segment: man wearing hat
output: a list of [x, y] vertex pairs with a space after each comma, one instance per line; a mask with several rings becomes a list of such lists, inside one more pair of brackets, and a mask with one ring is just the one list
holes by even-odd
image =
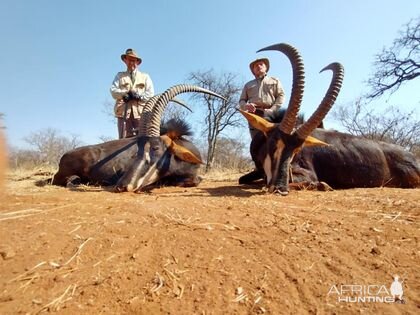
[[[281, 83], [279, 79], [272, 77], [266, 75], [270, 67], [269, 59], [265, 58], [260, 58], [251, 62], [249, 66], [251, 71], [256, 78], [246, 83], [242, 91], [240, 98], [239, 105], [241, 109], [258, 115], [263, 117], [278, 110], [284, 101], [284, 91]], [[257, 130], [249, 126], [251, 136], [251, 140], [255, 136]]]
[[154, 95], [154, 89], [152, 80], [148, 74], [138, 71], [137, 67], [141, 64], [142, 60], [133, 49], [127, 49], [125, 53], [121, 55], [121, 59], [126, 65], [126, 71], [120, 72], [116, 75], [110, 89], [112, 97], [116, 100], [114, 111], [118, 121], [118, 130], [119, 138], [130, 137], [135, 135], [138, 129], [141, 115], [146, 101]]

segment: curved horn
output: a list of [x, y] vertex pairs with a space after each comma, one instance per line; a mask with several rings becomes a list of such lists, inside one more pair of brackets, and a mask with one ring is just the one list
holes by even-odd
[[152, 114], [153, 109], [155, 104], [161, 95], [162, 94], [159, 94], [152, 97], [148, 100], [144, 106], [141, 117], [139, 125], [139, 129], [138, 136], [143, 136], [147, 135], [147, 127], [149, 124]]
[[[162, 94], [157, 94], [151, 98], [147, 101], [142, 112], [139, 128], [139, 131], [138, 136], [143, 136], [147, 135], [147, 127], [150, 123], [154, 106]], [[191, 112], [193, 111], [183, 102], [178, 99], [174, 98], [169, 101], [171, 101], [178, 104], [182, 106]]]
[[344, 76], [344, 67], [339, 63], [335, 62], [322, 69], [320, 72], [327, 70], [333, 70], [333, 76], [330, 85], [321, 103], [316, 110], [308, 120], [308, 121], [298, 128], [296, 132], [299, 138], [304, 139], [317, 127], [327, 114], [333, 105], [340, 91], [342, 84]]
[[160, 136], [160, 124], [162, 115], [169, 101], [173, 99], [176, 95], [187, 92], [199, 92], [208, 94], [217, 97], [224, 99], [226, 101], [224, 97], [207, 89], [192, 85], [181, 84], [172, 87], [168, 89], [160, 96], [153, 109], [152, 116], [149, 124], [147, 128], [147, 135], [152, 136]]
[[192, 113], [193, 111], [189, 108], [187, 104], [186, 104], [182, 101], [176, 98], [171, 99], [170, 101], [178, 104], [186, 109]]
[[283, 119], [280, 124], [279, 129], [287, 134], [291, 134], [295, 125], [297, 117], [302, 100], [304, 89], [304, 81], [305, 77], [304, 70], [304, 66], [302, 58], [296, 48], [288, 44], [284, 43], [280, 43], [263, 48], [257, 51], [258, 52], [270, 50], [276, 50], [281, 52], [285, 54], [289, 59], [291, 63], [293, 72], [293, 77], [292, 90], [289, 102], [286, 113]]

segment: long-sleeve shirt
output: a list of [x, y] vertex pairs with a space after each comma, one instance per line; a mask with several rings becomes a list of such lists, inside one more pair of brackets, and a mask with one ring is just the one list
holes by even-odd
[[240, 108], [244, 110], [247, 103], [253, 103], [257, 105], [257, 109], [261, 109], [265, 110], [270, 109], [274, 111], [278, 110], [283, 103], [285, 96], [283, 88], [281, 83], [279, 79], [269, 76], [265, 76], [261, 78], [257, 78], [246, 83], [243, 89], [240, 97], [239, 104]]
[[130, 100], [127, 105], [127, 119], [133, 113], [133, 118], [140, 118], [145, 102], [154, 95], [154, 90], [153, 83], [149, 75], [136, 70], [133, 74], [134, 82], [131, 77], [131, 73], [127, 71], [119, 72], [115, 77], [112, 83], [110, 90], [112, 96], [116, 101], [114, 108], [115, 117], [123, 117], [124, 113], [124, 105], [123, 96], [131, 90], [137, 92], [143, 99], [138, 101], [134, 100]]

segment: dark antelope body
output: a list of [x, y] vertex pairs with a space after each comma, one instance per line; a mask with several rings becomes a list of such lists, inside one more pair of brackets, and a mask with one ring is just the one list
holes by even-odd
[[221, 96], [208, 90], [196, 86], [186, 85], [178, 85], [169, 89], [159, 96], [153, 98], [146, 103], [140, 123], [139, 135], [135, 137], [111, 141], [100, 144], [81, 147], [70, 151], [64, 154], [59, 163], [59, 171], [53, 176], [52, 184], [66, 186], [69, 182], [82, 183], [88, 183], [96, 185], [116, 185], [116, 191], [137, 191], [155, 182], [168, 180], [170, 184], [189, 186], [197, 185], [199, 181], [197, 174], [201, 158], [199, 150], [189, 141], [182, 137], [191, 134], [185, 124], [172, 122], [166, 127], [166, 131], [161, 135], [160, 130], [161, 117], [168, 103], [178, 94], [186, 92], [198, 92], [220, 97]]
[[125, 172], [127, 167], [134, 161], [137, 150], [137, 143], [136, 138], [125, 138], [123, 139], [115, 140], [95, 145], [90, 145], [77, 148], [65, 153], [61, 158], [59, 164], [59, 170], [54, 176], [52, 180], [53, 185], [67, 186], [69, 184], [81, 184], [102, 185], [106, 186], [116, 184], [118, 180]]
[[329, 144], [328, 146], [304, 148], [295, 158], [292, 164], [293, 182], [305, 184], [323, 182], [336, 189], [341, 189], [361, 187], [387, 187], [410, 188], [420, 187], [420, 167], [414, 155], [400, 146], [378, 141], [371, 140], [335, 131], [317, 129], [311, 134], [316, 138]]
[[[155, 160], [160, 157], [160, 162], [161, 170], [159, 174], [159, 179], [165, 179], [165, 177], [169, 177], [174, 168], [178, 171], [172, 173], [180, 176], [176, 177], [172, 177], [174, 184], [183, 185], [183, 180], [186, 181], [185, 185], [198, 184], [197, 171], [200, 164], [182, 163], [180, 159], [170, 161], [174, 156], [173, 152], [167, 148], [162, 138], [168, 138], [169, 133], [177, 145], [184, 146], [200, 159], [200, 154], [193, 144], [182, 137], [185, 135], [190, 135], [190, 133], [178, 128], [183, 122], [175, 122], [174, 126], [167, 128], [166, 132], [159, 137], [152, 138], [144, 136], [114, 140], [99, 144], [80, 147], [65, 153], [61, 159], [59, 165], [59, 169], [53, 178], [52, 184], [57, 185], [66, 186], [69, 184], [84, 184], [108, 186], [115, 185], [127, 172], [132, 164], [137, 162], [140, 156], [144, 156], [145, 152]], [[171, 164], [171, 168], [166, 167]]]
[[[327, 188], [321, 183], [325, 183], [332, 188], [336, 189], [379, 187], [415, 188], [420, 186], [420, 168], [414, 155], [397, 145], [367, 139], [331, 130], [317, 128], [312, 132], [311, 136], [328, 144], [328, 146], [305, 146], [296, 154], [291, 163], [291, 185], [299, 188], [312, 187], [323, 189]], [[239, 180], [240, 184], [248, 184], [265, 177], [263, 163], [267, 150], [263, 148], [267, 143], [267, 139], [263, 133], [258, 133], [251, 144], [251, 154], [256, 166], [256, 170], [243, 176]]]

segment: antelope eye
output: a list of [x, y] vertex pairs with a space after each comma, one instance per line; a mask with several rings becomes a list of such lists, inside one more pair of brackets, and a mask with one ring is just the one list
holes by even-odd
[[157, 151], [161, 148], [159, 146], [155, 146], [153, 147], [152, 148], [153, 151]]

